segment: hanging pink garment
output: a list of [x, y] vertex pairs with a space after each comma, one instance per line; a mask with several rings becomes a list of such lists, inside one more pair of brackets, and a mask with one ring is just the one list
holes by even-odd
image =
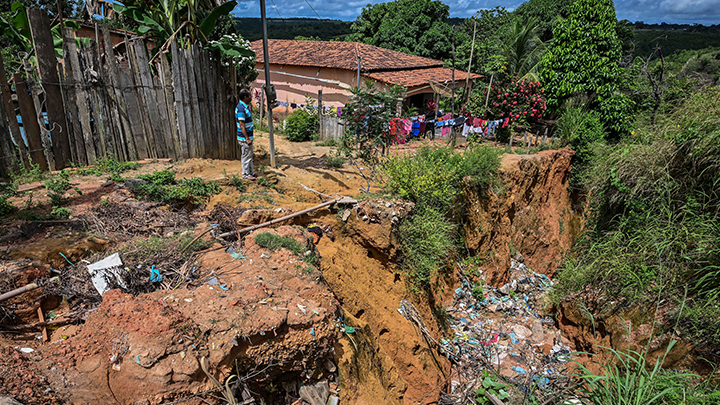
[[402, 122], [403, 135], [405, 136], [412, 131], [412, 122], [408, 119], [403, 119]]

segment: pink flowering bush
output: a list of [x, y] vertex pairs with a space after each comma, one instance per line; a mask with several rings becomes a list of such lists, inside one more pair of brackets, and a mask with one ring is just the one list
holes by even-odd
[[516, 77], [505, 76], [491, 86], [486, 111], [485, 106], [488, 88], [484, 86], [476, 88], [471, 96], [469, 108], [473, 115], [486, 119], [500, 119], [509, 118], [510, 122], [530, 123], [535, 122], [543, 117], [547, 109], [544, 90], [539, 82], [529, 81], [523, 81]]

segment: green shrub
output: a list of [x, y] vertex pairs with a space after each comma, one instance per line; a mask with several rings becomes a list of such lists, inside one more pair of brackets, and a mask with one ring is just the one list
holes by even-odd
[[576, 154], [576, 157], [579, 162], [586, 163], [590, 161], [592, 157], [591, 145], [601, 142], [605, 139], [605, 133], [603, 125], [595, 113], [578, 108], [572, 107], [567, 109], [563, 115], [557, 121], [557, 126], [556, 133], [565, 145], [570, 145]]
[[461, 192], [463, 177], [471, 176], [470, 181], [479, 188], [487, 187], [492, 181], [499, 165], [499, 153], [494, 149], [488, 146], [482, 145], [468, 149], [463, 155], [445, 147], [421, 147], [414, 156], [399, 156], [390, 158], [384, 167], [384, 171], [388, 178], [387, 186], [390, 191], [402, 197], [413, 201], [420, 206], [433, 207], [444, 213], [448, 212]]
[[286, 120], [285, 133], [289, 141], [298, 142], [310, 141], [315, 137], [318, 131], [318, 127], [319, 123], [317, 114], [312, 114], [304, 109], [298, 109], [291, 113]]
[[229, 178], [229, 180], [230, 184], [234, 187], [240, 192], [245, 192], [245, 191], [247, 187], [245, 183], [241, 177], [235, 174], [232, 174]]
[[149, 200], [167, 203], [175, 203], [185, 201], [191, 201], [197, 204], [201, 198], [208, 197], [218, 193], [222, 190], [216, 182], [205, 182], [200, 178], [193, 178], [176, 180], [174, 172], [166, 169], [149, 174], [137, 176], [145, 181], [137, 185], [136, 193], [144, 197]]

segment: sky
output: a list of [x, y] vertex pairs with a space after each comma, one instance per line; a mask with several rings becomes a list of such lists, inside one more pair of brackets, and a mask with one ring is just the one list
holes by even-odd
[[[647, 23], [681, 23], [720, 24], [720, 0], [616, 0], [615, 4], [618, 18], [633, 21], [643, 21]], [[378, 0], [267, 0], [267, 17], [272, 18], [306, 17], [313, 18], [324, 18], [346, 20], [354, 20], [367, 4], [382, 2]], [[474, 15], [477, 10], [502, 6], [510, 11], [524, 2], [520, 0], [442, 0], [450, 6], [451, 17], [468, 17]], [[238, 0], [239, 4], [233, 12], [240, 17], [260, 17], [259, 0]]]

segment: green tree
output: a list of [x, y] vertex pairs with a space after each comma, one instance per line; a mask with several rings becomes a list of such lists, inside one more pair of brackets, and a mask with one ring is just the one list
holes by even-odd
[[572, 6], [576, 0], [529, 0], [514, 10], [512, 14], [523, 22], [534, 19], [538, 22], [537, 33], [541, 40], [546, 41], [550, 40], [553, 36], [553, 28], [560, 19], [568, 17]]
[[618, 91], [625, 77], [625, 72], [619, 65], [622, 56], [621, 45], [618, 39], [616, 14], [612, 0], [579, 0], [571, 7], [569, 17], [558, 22], [553, 31], [553, 41], [542, 59], [541, 79], [546, 89], [548, 107], [557, 111], [570, 98], [579, 96], [589, 99], [588, 108], [597, 111], [606, 129], [614, 135], [618, 135], [628, 132], [632, 103], [630, 99]]
[[369, 5], [362, 10], [361, 14], [351, 26], [352, 33], [348, 39], [380, 47], [417, 55], [442, 60], [450, 56], [452, 51], [451, 36], [451, 28], [445, 21], [449, 16], [449, 6], [438, 0], [400, 0], [391, 2]]
[[512, 19], [511, 14], [503, 7], [494, 7], [496, 8], [479, 10], [476, 15], [463, 21], [456, 31], [456, 67], [464, 70], [468, 68], [472, 44], [472, 35], [475, 30], [475, 44], [473, 54], [473, 60], [469, 71], [484, 74], [495, 71], [500, 67], [496, 56], [501, 54], [501, 38], [508, 30], [508, 26]]
[[510, 29], [502, 44], [501, 52], [505, 60], [507, 73], [514, 76], [535, 81], [539, 80], [538, 73], [538, 69], [545, 50], [545, 44], [540, 39], [537, 34], [537, 26], [538, 22], [534, 17], [525, 22], [517, 19], [511, 24]]

